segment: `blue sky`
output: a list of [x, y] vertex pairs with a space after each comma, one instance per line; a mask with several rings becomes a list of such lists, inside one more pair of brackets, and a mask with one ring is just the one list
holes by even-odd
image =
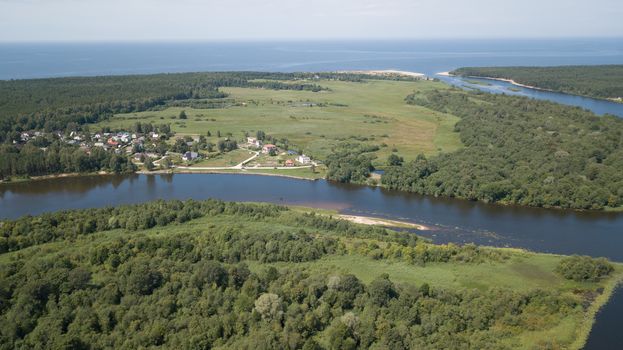
[[265, 39], [423, 38], [578, 37], [623, 37], [623, 0], [437, 0], [172, 0], [0, 0], [0, 41], [82, 41], [105, 40], [257, 40]]

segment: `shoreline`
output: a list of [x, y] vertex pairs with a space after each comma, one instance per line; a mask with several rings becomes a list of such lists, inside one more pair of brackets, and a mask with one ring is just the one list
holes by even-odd
[[250, 175], [269, 176], [290, 178], [302, 180], [312, 181], [316, 181], [321, 180], [292, 175], [271, 173], [249, 172], [233, 169], [230, 172], [225, 169], [221, 170], [214, 169], [216, 170], [197, 169], [199, 170], [181, 169], [183, 170], [167, 170], [145, 171], [141, 170], [136, 172], [136, 174], [146, 175], [169, 174], [217, 174], [240, 175]]
[[391, 75], [405, 76], [415, 78], [419, 78], [421, 79], [426, 78], [426, 75], [422, 73], [409, 71], [404, 71], [398, 70], [388, 69], [386, 70], [365, 70], [337, 71], [337, 73], [352, 74], [360, 74], [376, 76], [393, 76]]
[[[34, 176], [29, 176], [8, 181], [4, 180], [0, 180], [0, 185], [7, 184], [7, 185], [11, 184], [26, 183], [33, 181], [49, 180], [50, 179], [66, 178], [94, 176], [98, 176], [115, 175], [115, 173], [100, 171], [101, 172], [85, 173], [65, 173], [44, 175]], [[137, 172], [127, 173], [120, 173], [123, 174], [139, 174], [138, 170]]]
[[368, 216], [361, 216], [341, 214], [337, 216], [337, 218], [359, 224], [368, 225], [373, 225], [390, 227], [399, 228], [411, 228], [419, 230], [423, 230], [428, 231], [432, 230], [431, 228], [420, 224], [409, 222], [386, 219]]
[[579, 325], [578, 336], [575, 341], [571, 343], [570, 348], [575, 349], [582, 349], [584, 348], [597, 321], [598, 314], [612, 299], [614, 293], [617, 288], [623, 288], [623, 275], [618, 278], [615, 278], [607, 284], [602, 293], [598, 296], [594, 300], [587, 309], [585, 313], [585, 320]]
[[461, 76], [452, 74], [449, 72], [441, 72], [435, 74], [437, 75], [447, 77], [469, 78], [490, 80], [497, 81], [506, 82], [518, 87], [540, 91], [563, 94], [571, 96], [575, 96], [593, 99], [598, 100], [611, 102], [619, 104], [623, 104], [623, 97], [614, 98], [590, 96], [578, 94], [569, 93], [564, 91], [558, 91], [550, 89], [519, 83], [512, 79], [480, 76], [474, 76], [470, 75], [466, 76]]

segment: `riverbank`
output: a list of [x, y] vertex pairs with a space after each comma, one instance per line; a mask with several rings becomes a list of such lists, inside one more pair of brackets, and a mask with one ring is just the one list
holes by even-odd
[[[436, 74], [437, 75], [447, 77], [458, 77], [468, 79], [481, 79], [495, 81], [499, 81], [508, 83], [518, 87], [530, 89], [539, 91], [562, 94], [587, 98], [623, 104], [623, 97], [613, 98], [609, 98], [593, 96], [578, 94], [562, 91], [544, 88], [536, 86], [524, 84], [518, 82], [513, 79], [503, 78], [499, 78], [486, 76], [468, 75], [465, 76], [452, 74], [451, 72], [441, 72]], [[470, 82], [469, 80], [464, 80], [471, 84], [475, 84], [474, 82]], [[521, 90], [510, 90], [516, 92]]]
[[[461, 76], [455, 75], [450, 72], [441, 72], [436, 74], [436, 75], [448, 77], [472, 78], [506, 82], [516, 86], [543, 91], [552, 92], [558, 92], [558, 91], [551, 90], [537, 87], [519, 83], [511, 79], [499, 78], [479, 76]], [[470, 83], [472, 82], [466, 81]]]
[[390, 227], [401, 228], [408, 228], [420, 230], [432, 230], [428, 227], [423, 225], [403, 221], [399, 221], [379, 218], [366, 216], [342, 215], [337, 216], [340, 218], [354, 223], [366, 225], [374, 225]]
[[[88, 176], [92, 176], [113, 175], [114, 173], [103, 171], [98, 172], [86, 173], [67, 173], [44, 175], [36, 176], [18, 177], [14, 179], [8, 180], [0, 180], [0, 185], [5, 184], [11, 184], [28, 182], [32, 181], [51, 180], [49, 179], [66, 178]], [[139, 171], [135, 173], [140, 173]]]
[[317, 181], [323, 179], [323, 176], [315, 177], [309, 177], [285, 174], [274, 172], [270, 172], [270, 170], [261, 170], [251, 171], [240, 169], [224, 169], [218, 170], [216, 169], [212, 170], [200, 169], [194, 170], [189, 168], [183, 169], [176, 169], [170, 170], [141, 171], [136, 172], [144, 175], [163, 174], [220, 174], [243, 175], [253, 175], [277, 177], [291, 178], [294, 179], [312, 181]]
[[578, 336], [575, 342], [571, 344], [570, 348], [575, 349], [583, 349], [585, 346], [595, 325], [598, 314], [609, 302], [613, 302], [612, 297], [617, 288], [622, 288], [623, 280], [623, 275], [621, 275], [616, 278], [612, 278], [606, 285], [602, 293], [598, 295], [585, 312], [585, 317], [584, 321], [578, 330]]

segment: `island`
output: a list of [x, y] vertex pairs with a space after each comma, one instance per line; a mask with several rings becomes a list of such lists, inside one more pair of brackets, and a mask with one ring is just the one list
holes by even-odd
[[207, 348], [234, 349], [471, 348], [486, 349], [583, 348], [598, 309], [604, 305], [623, 276], [623, 265], [602, 259], [535, 253], [522, 250], [449, 244], [436, 246], [416, 233], [384, 227], [390, 225], [409, 227], [404, 223], [368, 219], [366, 225], [351, 222], [331, 211], [264, 204], [190, 200], [186, 201], [156, 201], [137, 205], [65, 211], [0, 221], [0, 332], [3, 348], [141, 348], [154, 347], [176, 349]]
[[590, 66], [566, 66], [544, 67], [465, 67], [454, 70], [451, 74], [466, 77], [473, 77], [493, 79], [507, 81], [519, 86], [565, 93], [619, 102], [623, 102], [623, 65], [592, 65]]

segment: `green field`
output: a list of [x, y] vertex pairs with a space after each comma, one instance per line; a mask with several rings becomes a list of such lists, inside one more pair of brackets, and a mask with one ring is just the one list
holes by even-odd
[[192, 164], [193, 167], [227, 167], [234, 166], [251, 157], [253, 153], [247, 150], [242, 149], [239, 149], [228, 152], [222, 153], [214, 153], [209, 155], [209, 158], [205, 158]]
[[[172, 130], [179, 135], [206, 135], [209, 130], [213, 136], [209, 140], [216, 143], [216, 132], [220, 131], [223, 136], [230, 132], [236, 139], [243, 140], [245, 131], [253, 135], [258, 129], [279, 138], [286, 137], [293, 146], [319, 159], [323, 159], [338, 141], [352, 137], [368, 139], [370, 143], [387, 145], [378, 151], [379, 163], [383, 163], [394, 147], [405, 159], [413, 159], [419, 152], [429, 155], [441, 152], [450, 152], [461, 147], [460, 140], [452, 128], [459, 118], [405, 103], [405, 97], [415, 91], [427, 91], [433, 89], [447, 89], [448, 85], [427, 81], [401, 81], [371, 80], [363, 83], [321, 80], [316, 83], [331, 90], [319, 92], [246, 88], [222, 88], [221, 90], [229, 94], [230, 107], [218, 109], [199, 109], [172, 107], [165, 110], [116, 115], [113, 119], [99, 123], [98, 126], [116, 128], [129, 128], [136, 122], [171, 123]], [[173, 119], [184, 109], [189, 117], [185, 120]]]
[[[32, 227], [30, 234], [45, 240], [39, 227], [51, 217], [24, 218], [9, 235], [25, 247], [0, 255], [0, 280], [5, 291], [0, 312], [0, 329], [23, 348], [45, 344], [88, 343], [126, 348], [158, 345], [167, 348], [187, 348], [202, 344], [225, 349], [252, 348], [270, 349], [287, 340], [299, 348], [310, 340], [327, 349], [338, 348], [340, 326], [346, 317], [356, 318], [354, 339], [363, 347], [395, 348], [384, 327], [391, 327], [407, 338], [401, 347], [425, 346], [448, 348], [469, 342], [488, 349], [581, 348], [599, 307], [605, 303], [623, 274], [623, 267], [618, 263], [609, 277], [593, 282], [578, 282], [565, 279], [555, 271], [563, 256], [528, 252], [523, 250], [451, 245], [433, 245], [412, 235], [331, 219], [332, 212], [296, 207], [291, 209], [265, 204], [207, 202], [155, 202], [142, 205], [65, 214], [54, 220], [70, 226], [85, 227], [95, 219], [95, 232], [77, 234], [60, 229], [61, 236], [42, 244], [18, 233], [25, 226]], [[283, 322], [261, 318], [257, 300], [267, 292], [280, 298]], [[366, 287], [356, 297], [332, 291], [332, 282], [352, 274]], [[383, 277], [391, 281], [392, 289], [384, 292], [389, 304], [373, 299]], [[235, 276], [243, 262], [251, 272], [241, 282], [223, 281], [221, 276]], [[136, 228], [150, 216], [157, 218], [173, 216], [149, 229]], [[175, 218], [177, 214], [194, 212], [195, 220]], [[102, 220], [125, 228], [108, 229]], [[42, 300], [56, 294], [58, 302]], [[143, 283], [154, 284], [149, 290], [143, 289]], [[14, 332], [13, 319], [21, 332]], [[145, 273], [157, 279], [145, 279]]]

